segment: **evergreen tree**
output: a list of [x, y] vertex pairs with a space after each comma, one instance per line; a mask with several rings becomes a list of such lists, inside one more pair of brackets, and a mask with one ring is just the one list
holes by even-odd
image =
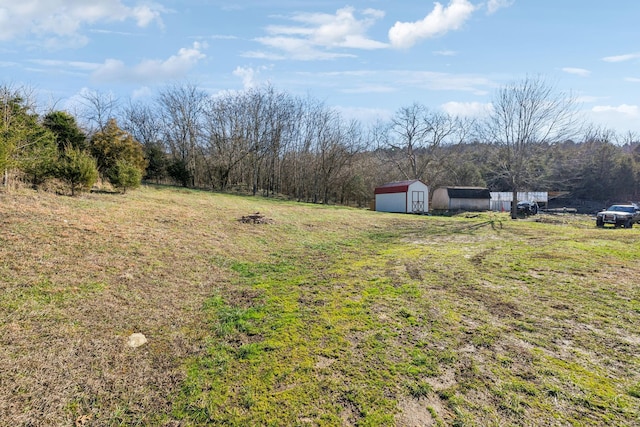
[[119, 128], [115, 119], [110, 119], [103, 130], [94, 134], [90, 141], [91, 153], [97, 161], [97, 166], [100, 173], [103, 177], [118, 176], [118, 171], [111, 171], [116, 168], [119, 161], [124, 161], [129, 165], [138, 168], [141, 175], [144, 173], [147, 163], [145, 159], [142, 145], [133, 138], [131, 134]]
[[58, 160], [58, 152], [55, 141], [55, 136], [48, 130], [42, 127], [37, 124], [33, 124], [28, 135], [29, 143], [22, 146], [22, 148], [17, 159], [17, 168], [24, 174], [26, 179], [36, 188], [43, 183], [47, 179], [55, 174], [56, 163]]
[[79, 127], [74, 117], [67, 113], [62, 111], [54, 111], [49, 113], [44, 117], [43, 122], [44, 127], [45, 127], [55, 134], [57, 144], [60, 152], [64, 152], [67, 146], [83, 150], [89, 149], [88, 148], [87, 136]]
[[142, 178], [142, 171], [136, 166], [125, 160], [118, 160], [114, 166], [108, 170], [108, 175], [109, 181], [117, 188], [119, 188], [124, 194], [128, 188], [136, 188], [140, 186]]
[[0, 120], [0, 172], [3, 176], [2, 183], [6, 185], [8, 178], [8, 172], [12, 170], [22, 173], [35, 187], [44, 181], [52, 173], [57, 154], [55, 147], [55, 140], [53, 134], [41, 125], [38, 121], [38, 115], [33, 112], [24, 95], [19, 91], [5, 86], [0, 88], [0, 109], [2, 114]]
[[69, 146], [66, 148], [57, 165], [57, 177], [68, 184], [70, 188], [72, 197], [79, 191], [89, 191], [98, 179], [98, 171], [95, 159], [87, 152]]
[[175, 182], [180, 183], [184, 187], [188, 187], [192, 180], [192, 176], [187, 166], [186, 162], [179, 159], [175, 159], [174, 161], [169, 164], [167, 170], [169, 177], [173, 179]]
[[169, 162], [168, 163], [167, 155], [161, 143], [149, 143], [144, 146], [144, 152], [147, 165], [144, 179], [159, 181], [167, 176], [167, 170]]

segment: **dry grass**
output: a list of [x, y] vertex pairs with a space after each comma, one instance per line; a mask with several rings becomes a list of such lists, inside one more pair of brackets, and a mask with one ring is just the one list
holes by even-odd
[[[0, 367], [0, 425], [127, 425], [133, 420], [142, 424], [171, 424], [172, 400], [184, 378], [184, 361], [203, 352], [203, 338], [207, 330], [202, 309], [205, 298], [221, 293], [238, 302], [244, 296], [229, 287], [230, 272], [224, 268], [227, 259], [261, 260], [266, 254], [252, 248], [252, 242], [269, 237], [275, 246], [288, 244], [270, 230], [242, 223], [237, 220], [266, 206], [263, 200], [188, 191], [146, 188], [123, 196], [114, 194], [90, 194], [75, 198], [22, 190], [0, 195]], [[303, 205], [266, 203], [274, 214], [278, 212], [286, 228], [300, 221], [299, 212], [307, 211]], [[126, 347], [127, 337], [134, 332], [145, 333], [150, 343], [136, 349]], [[344, 218], [336, 223], [337, 228], [349, 226], [348, 220]], [[317, 227], [312, 219], [305, 227]]]
[[[359, 210], [280, 202], [263, 199], [149, 187], [123, 195], [93, 194], [75, 198], [18, 190], [0, 197], [0, 426], [108, 425], [510, 425], [640, 425], [640, 355], [639, 230], [596, 230], [590, 218], [539, 217], [540, 221], [509, 221], [501, 215], [444, 218], [388, 215]], [[129, 334], [143, 332], [150, 342], [134, 350], [126, 345]], [[257, 212], [266, 220], [258, 223], [238, 221]]]
[[[165, 206], [166, 200], [155, 198], [151, 191], [132, 199], [109, 195], [87, 196], [77, 199], [34, 193], [1, 195], [0, 270], [1, 283], [0, 310], [0, 365], [4, 367], [0, 382], [0, 418], [14, 425], [71, 425], [75, 422], [97, 420], [117, 423], [118, 419], [126, 420], [129, 413], [145, 414], [139, 421], [152, 423], [156, 414], [166, 414], [171, 408], [171, 393], [179, 386], [184, 375], [180, 368], [182, 360], [198, 351], [199, 311], [204, 297], [210, 294], [220, 277], [214, 267], [201, 263], [197, 248], [192, 246], [186, 228], [205, 225], [191, 206], [185, 207], [177, 203]], [[149, 344], [136, 350], [126, 346], [127, 337], [134, 332], [142, 332], [149, 338]]]

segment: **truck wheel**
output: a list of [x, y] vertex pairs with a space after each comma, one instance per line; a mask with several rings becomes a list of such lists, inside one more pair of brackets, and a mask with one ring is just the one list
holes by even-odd
[[599, 217], [596, 221], [596, 226], [599, 227], [604, 227], [604, 223], [602, 219], [600, 218]]

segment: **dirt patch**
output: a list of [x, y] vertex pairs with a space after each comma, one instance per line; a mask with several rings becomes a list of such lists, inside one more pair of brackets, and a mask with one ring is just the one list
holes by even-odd
[[361, 413], [357, 408], [355, 404], [348, 400], [344, 399], [344, 400], [340, 402], [342, 409], [340, 413], [340, 417], [344, 426], [357, 426], [358, 421], [361, 417]]
[[[437, 425], [436, 421], [429, 410], [429, 406], [433, 403], [424, 398], [420, 399], [402, 398], [398, 404], [399, 413], [396, 417], [396, 427], [431, 427]], [[432, 410], [436, 411], [433, 407]]]
[[[580, 228], [586, 228], [588, 227], [585, 221], [594, 218], [594, 215], [576, 214], [578, 213], [565, 212], [559, 211], [561, 212], [552, 212], [540, 214], [534, 217], [530, 217], [532, 221], [542, 223], [577, 227]], [[595, 219], [592, 226], [595, 227]]]
[[321, 369], [326, 368], [330, 366], [334, 363], [335, 363], [336, 359], [324, 357], [322, 356], [318, 356], [318, 359], [315, 365], [316, 370], [317, 369]]
[[258, 212], [252, 214], [244, 216], [243, 216], [237, 220], [241, 222], [248, 224], [269, 224], [273, 223], [273, 220], [266, 217]]
[[523, 313], [516, 303], [509, 301], [503, 299], [492, 291], [485, 289], [480, 289], [473, 287], [464, 287], [458, 290], [459, 294], [479, 302], [484, 305], [484, 306], [490, 314], [498, 318], [521, 318]]
[[421, 266], [419, 263], [413, 262], [406, 262], [405, 266], [407, 273], [412, 280], [416, 280], [421, 281], [423, 278]]
[[[447, 369], [441, 375], [434, 377], [429, 377], [424, 380], [432, 387], [432, 389], [436, 392], [453, 387], [457, 382], [455, 376], [455, 371], [452, 369]], [[471, 352], [475, 352], [474, 348]]]

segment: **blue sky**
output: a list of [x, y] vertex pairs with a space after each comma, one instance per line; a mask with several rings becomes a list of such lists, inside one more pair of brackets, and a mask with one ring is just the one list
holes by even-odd
[[442, 109], [452, 114], [473, 115], [485, 110], [497, 88], [530, 75], [541, 75], [561, 92], [569, 92], [578, 99], [586, 120], [622, 133], [640, 131], [640, 0], [620, 0], [614, 3], [597, 0], [477, 0], [413, 1], [255, 0], [243, 1], [199, 0], [0, 0], [0, 83], [29, 86], [58, 107], [70, 106], [82, 91], [112, 92], [121, 99], [151, 99], [164, 85], [183, 82], [193, 83], [213, 94], [267, 84], [291, 94], [316, 98], [341, 111], [345, 117], [369, 121], [388, 118], [399, 108], [418, 102], [432, 109]]

